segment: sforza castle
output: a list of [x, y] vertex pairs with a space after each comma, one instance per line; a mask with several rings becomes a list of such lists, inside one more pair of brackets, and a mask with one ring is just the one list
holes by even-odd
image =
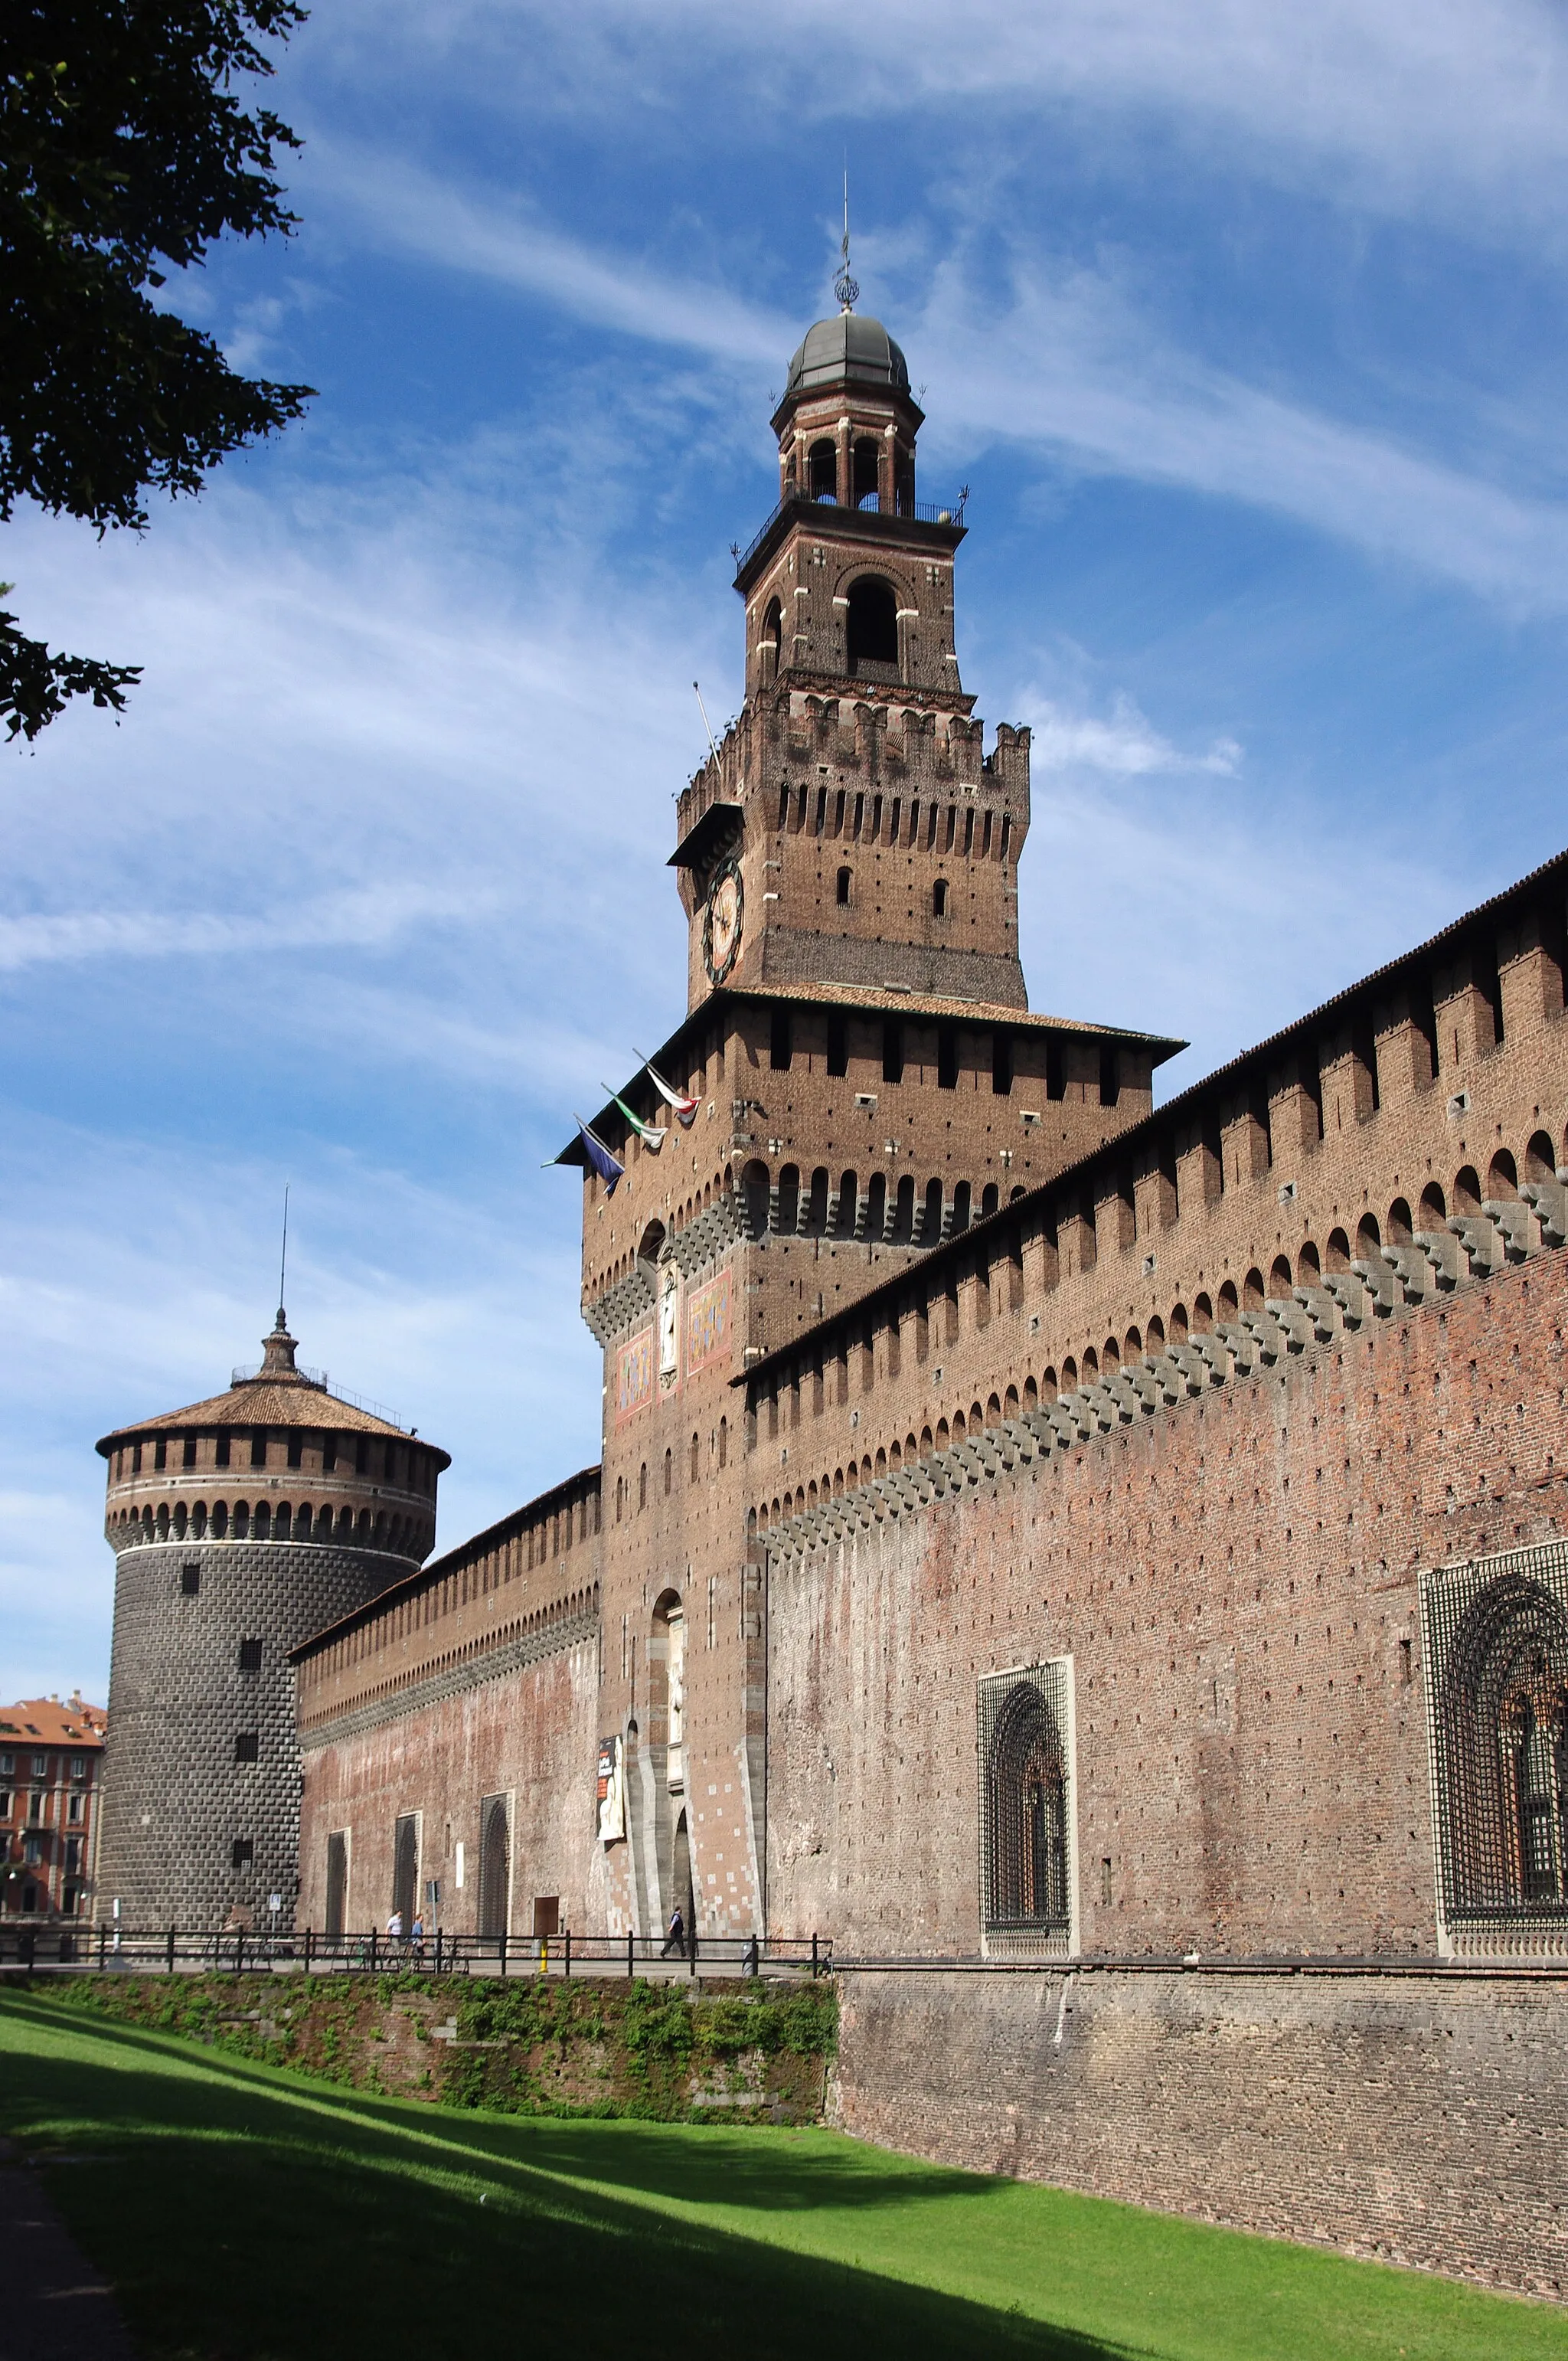
[[134, 1926], [217, 1926], [280, 1894], [283, 1927], [367, 1928], [438, 1888], [448, 1931], [658, 1933], [677, 1903], [699, 1936], [819, 1931], [833, 1940], [843, 2006], [834, 2105], [849, 2128], [927, 2153], [1561, 2292], [1568, 2254], [1558, 2174], [1568, 2085], [1568, 853], [1157, 1108], [1153, 1076], [1178, 1040], [1029, 1010], [1016, 916], [1030, 822], [1029, 732], [977, 719], [954, 643], [962, 506], [924, 497], [905, 357], [879, 323], [848, 310], [810, 328], [776, 412], [779, 503], [739, 563], [747, 690], [740, 715], [681, 798], [670, 864], [689, 925], [686, 1016], [560, 1159], [582, 1168], [582, 1313], [605, 1356], [599, 1462], [433, 1558], [443, 1451], [300, 1369], [285, 1319], [226, 1392], [104, 1438], [117, 1587], [100, 1899]]

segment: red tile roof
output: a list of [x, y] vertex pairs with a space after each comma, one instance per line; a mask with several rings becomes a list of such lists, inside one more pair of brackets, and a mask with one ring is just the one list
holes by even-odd
[[68, 1747], [83, 1752], [103, 1748], [107, 1730], [106, 1711], [76, 1697], [63, 1702], [56, 1698], [26, 1700], [0, 1708], [0, 1744], [35, 1743], [47, 1746]]

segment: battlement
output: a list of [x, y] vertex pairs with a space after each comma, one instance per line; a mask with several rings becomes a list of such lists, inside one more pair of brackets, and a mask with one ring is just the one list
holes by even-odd
[[347, 1714], [373, 1713], [395, 1699], [402, 1711], [420, 1685], [446, 1675], [460, 1688], [481, 1657], [493, 1673], [577, 1636], [585, 1619], [597, 1615], [600, 1471], [597, 1465], [556, 1486], [293, 1650], [291, 1660], [298, 1667], [298, 1720], [302, 1743], [320, 1746]]
[[[1035, 1417], [1062, 1448], [1427, 1302], [1563, 1243], [1568, 1230], [1568, 1026], [1563, 1025], [1568, 855], [1194, 1088], [1057, 1176], [747, 1372], [747, 1444], [756, 1455], [758, 1525], [800, 1518], [848, 1490], [879, 1485], [955, 1449], [992, 1451], [987, 1436]], [[791, 1492], [773, 1495], [771, 1470], [788, 1439]]]

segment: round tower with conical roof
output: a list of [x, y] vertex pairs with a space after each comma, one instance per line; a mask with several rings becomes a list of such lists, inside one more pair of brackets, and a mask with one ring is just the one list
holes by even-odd
[[437, 1483], [450, 1455], [300, 1366], [281, 1305], [258, 1368], [236, 1370], [225, 1393], [110, 1433], [95, 1446], [108, 1464], [106, 1533], [116, 1558], [110, 1723], [97, 1892], [101, 1917], [117, 1903], [122, 1927], [292, 1927], [297, 1890], [300, 1773], [290, 1650], [418, 1567], [434, 1545]]

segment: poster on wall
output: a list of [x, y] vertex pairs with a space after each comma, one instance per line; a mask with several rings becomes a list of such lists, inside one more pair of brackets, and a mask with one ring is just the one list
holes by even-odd
[[687, 1303], [687, 1368], [692, 1371], [729, 1353], [731, 1340], [731, 1274], [727, 1268], [692, 1293]]
[[616, 1416], [619, 1422], [652, 1400], [654, 1389], [653, 1370], [653, 1331], [649, 1327], [641, 1332], [621, 1347], [619, 1355], [616, 1393]]
[[598, 1841], [607, 1845], [624, 1839], [626, 1834], [624, 1784], [620, 1740], [617, 1735], [600, 1741], [598, 1752], [597, 1789]]

